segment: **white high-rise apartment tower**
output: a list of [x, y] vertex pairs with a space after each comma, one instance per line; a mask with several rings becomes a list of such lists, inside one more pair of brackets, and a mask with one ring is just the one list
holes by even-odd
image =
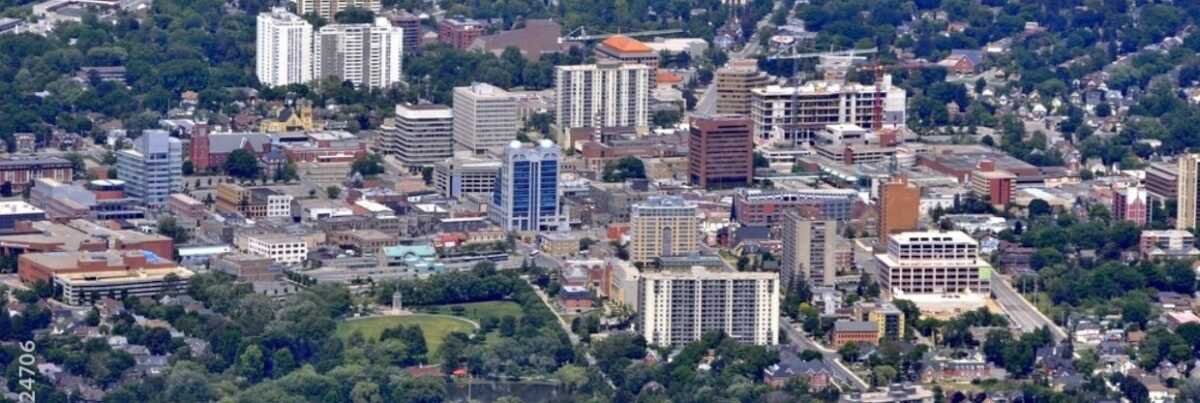
[[333, 21], [336, 13], [352, 7], [367, 9], [377, 14], [382, 10], [381, 0], [296, 0], [297, 9], [300, 14], [314, 14], [328, 21]]
[[1177, 193], [1177, 210], [1176, 229], [1189, 230], [1197, 226], [1197, 218], [1200, 211], [1200, 185], [1200, 154], [1185, 154], [1178, 159]]
[[270, 12], [260, 13], [257, 17], [256, 62], [256, 75], [263, 85], [271, 87], [307, 83], [313, 79], [313, 60], [312, 53], [313, 27], [306, 21], [282, 8], [273, 8]]
[[572, 128], [587, 127], [649, 127], [649, 98], [650, 80], [653, 69], [645, 65], [606, 61], [598, 64], [566, 66], [560, 66], [555, 68], [556, 102], [556, 124], [563, 133]]
[[780, 309], [779, 288], [779, 274], [775, 272], [746, 272], [712, 271], [697, 267], [690, 270], [668, 270], [643, 272], [638, 287], [638, 330], [649, 344], [661, 346], [678, 346], [700, 339], [704, 333], [722, 331], [738, 342], [759, 345], [777, 345], [778, 341]]
[[318, 80], [332, 75], [344, 81], [349, 81], [358, 86], [364, 86], [372, 88], [384, 88], [402, 82], [403, 33], [401, 28], [393, 27], [386, 18], [376, 17], [374, 24], [335, 24], [324, 26], [319, 30], [314, 46], [314, 78]]

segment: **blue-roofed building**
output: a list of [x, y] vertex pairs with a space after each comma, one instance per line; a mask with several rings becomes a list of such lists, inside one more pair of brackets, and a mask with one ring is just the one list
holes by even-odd
[[438, 261], [438, 255], [436, 249], [430, 245], [396, 245], [382, 248], [385, 267], [402, 271], [408, 274], [428, 274], [441, 273], [445, 271], [445, 265]]

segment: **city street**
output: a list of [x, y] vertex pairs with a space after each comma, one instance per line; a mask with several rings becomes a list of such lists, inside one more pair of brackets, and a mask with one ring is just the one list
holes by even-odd
[[995, 275], [992, 282], [992, 289], [995, 300], [1005, 312], [1012, 323], [1016, 325], [1024, 332], [1032, 332], [1043, 326], [1048, 326], [1055, 340], [1060, 341], [1067, 338], [1066, 332], [1038, 310], [1018, 293], [1012, 287], [1005, 276]]
[[[692, 115], [699, 116], [713, 115], [716, 111], [716, 80], [714, 79], [704, 90], [698, 99]], [[729, 53], [729, 61], [752, 56], [758, 51], [759, 44], [755, 37], [752, 37], [742, 49]], [[764, 18], [757, 23], [756, 31], [764, 27], [768, 24], [771, 13], [768, 13]], [[782, 3], [776, 2], [775, 7], [772, 11], [777, 10]]]
[[857, 390], [867, 390], [869, 385], [841, 362], [837, 351], [826, 348], [808, 338], [809, 337], [793, 327], [795, 326], [788, 318], [780, 316], [780, 328], [787, 336], [791, 344], [798, 346], [802, 350], [810, 350], [820, 352], [824, 357], [825, 362], [829, 363], [831, 368], [837, 372], [835, 375], [841, 382]]

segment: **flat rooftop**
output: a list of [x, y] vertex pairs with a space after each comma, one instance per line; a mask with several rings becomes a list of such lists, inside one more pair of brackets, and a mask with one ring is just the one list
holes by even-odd
[[45, 211], [25, 201], [2, 201], [0, 204], [0, 215], [21, 214], [35, 214], [40, 213], [44, 215]]

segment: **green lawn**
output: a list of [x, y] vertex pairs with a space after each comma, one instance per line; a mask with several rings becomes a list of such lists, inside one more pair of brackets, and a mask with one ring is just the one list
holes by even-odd
[[[439, 305], [426, 307], [425, 308], [441, 314], [460, 316], [479, 322], [486, 317], [494, 317], [498, 319], [507, 316], [512, 316], [518, 319], [523, 315], [520, 305], [511, 301], [487, 301], [481, 302]], [[454, 313], [453, 307], [460, 306], [465, 309], [461, 315]]]
[[410, 326], [414, 324], [422, 328], [429, 352], [436, 352], [447, 335], [452, 332], [472, 333], [476, 330], [473, 325], [467, 321], [444, 317], [420, 314], [415, 314], [407, 316], [391, 316], [345, 321], [340, 323], [336, 332], [337, 336], [345, 340], [356, 331], [361, 332], [365, 339], [371, 341], [377, 340], [385, 329], [396, 327], [401, 324]]

